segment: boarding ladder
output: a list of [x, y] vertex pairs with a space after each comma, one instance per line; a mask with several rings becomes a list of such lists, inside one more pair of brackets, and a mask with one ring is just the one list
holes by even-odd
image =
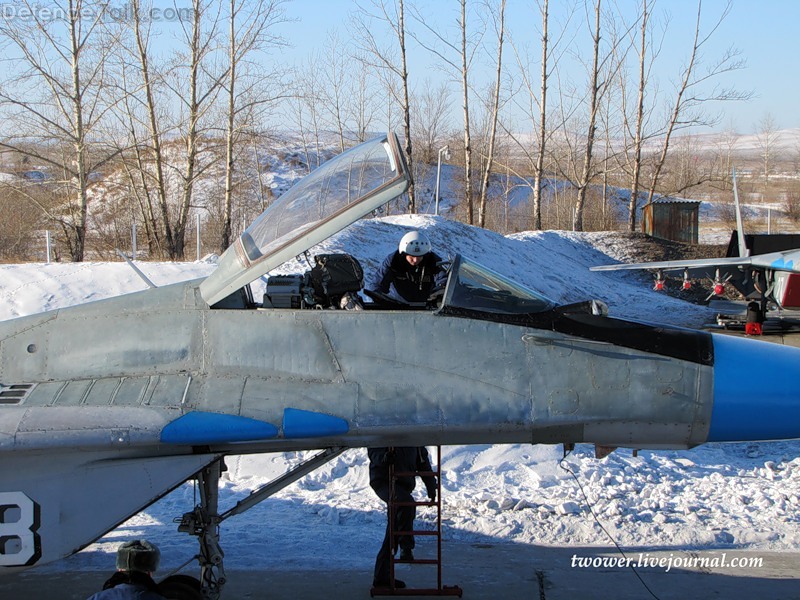
[[[434, 470], [430, 472], [395, 472], [394, 465], [390, 465], [390, 492], [388, 508], [390, 539], [390, 577], [389, 586], [379, 588], [373, 587], [370, 592], [370, 596], [455, 596], [462, 597], [463, 590], [457, 586], [442, 586], [442, 517], [441, 446], [436, 446], [436, 457]], [[411, 477], [432, 475], [436, 477], [437, 485], [436, 501], [431, 501], [427, 498], [421, 501], [405, 502], [396, 501], [395, 482], [397, 477]], [[437, 588], [395, 588], [395, 565], [398, 563], [421, 565], [435, 565], [437, 569]], [[401, 506], [435, 507], [436, 513], [435, 529], [404, 531], [396, 530], [395, 525], [396, 508]], [[415, 558], [411, 560], [403, 560], [396, 558], [393, 549], [397, 547], [395, 541], [397, 536], [403, 535], [423, 536], [436, 538], [436, 558]]]

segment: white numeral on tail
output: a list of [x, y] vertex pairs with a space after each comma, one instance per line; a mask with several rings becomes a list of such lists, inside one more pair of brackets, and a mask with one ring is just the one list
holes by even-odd
[[0, 492], [0, 566], [21, 566], [35, 563], [41, 555], [40, 539], [37, 533], [39, 526], [39, 507], [28, 496], [21, 492]]

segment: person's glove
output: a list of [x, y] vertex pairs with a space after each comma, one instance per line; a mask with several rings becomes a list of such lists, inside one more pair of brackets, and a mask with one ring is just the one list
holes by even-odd
[[428, 298], [428, 302], [439, 301], [443, 297], [445, 290], [445, 286], [441, 285], [443, 286], [438, 286], [432, 289], [429, 294]]
[[437, 488], [435, 482], [427, 486], [427, 488], [428, 496], [431, 502], [435, 502], [436, 500], [436, 496]]

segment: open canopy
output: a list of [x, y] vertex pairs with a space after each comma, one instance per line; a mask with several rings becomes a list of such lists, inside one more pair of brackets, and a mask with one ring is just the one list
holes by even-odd
[[221, 257], [217, 270], [200, 284], [201, 295], [208, 304], [214, 304], [240, 288], [341, 230], [362, 217], [405, 192], [408, 185], [407, 169], [396, 136], [390, 133], [354, 147], [327, 162], [304, 178], [279, 198], [257, 218]]

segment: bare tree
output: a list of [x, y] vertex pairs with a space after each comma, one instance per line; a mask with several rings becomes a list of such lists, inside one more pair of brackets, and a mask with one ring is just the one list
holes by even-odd
[[720, 177], [723, 190], [732, 190], [732, 174], [736, 149], [740, 136], [732, 122], [719, 134], [717, 146], [719, 154], [721, 158]]
[[82, 261], [85, 257], [90, 180], [90, 174], [117, 155], [117, 150], [102, 141], [106, 136], [102, 128], [115, 102], [104, 93], [108, 84], [107, 60], [109, 49], [115, 40], [110, 30], [104, 26], [105, 3], [91, 0], [63, 0], [45, 13], [26, 0], [21, 0], [30, 18], [16, 18], [5, 13], [0, 21], [0, 42], [3, 46], [9, 77], [0, 88], [0, 105], [4, 134], [0, 147], [29, 157], [35, 164], [48, 167], [53, 179], [59, 182], [64, 201], [56, 207], [38, 203], [40, 210], [61, 227], [71, 260]]
[[530, 227], [538, 230], [542, 228], [542, 211], [545, 162], [548, 155], [549, 143], [554, 133], [563, 126], [563, 122], [557, 125], [553, 123], [547, 126], [551, 118], [548, 109], [548, 94], [550, 77], [557, 68], [561, 52], [570, 45], [564, 43], [571, 14], [567, 15], [566, 20], [555, 40], [551, 41], [549, 30], [549, 0], [543, 0], [539, 5], [541, 17], [541, 55], [539, 59], [539, 78], [537, 91], [537, 83], [530, 75], [536, 72], [530, 60], [514, 40], [510, 39], [517, 66], [517, 72], [521, 79], [521, 93], [516, 94], [513, 98], [514, 103], [530, 121], [531, 130], [535, 133], [531, 142], [506, 129], [505, 134], [510, 137], [518, 149], [525, 155], [529, 169], [533, 176], [532, 183], [527, 177], [520, 180], [531, 187], [532, 201]]
[[[24, 181], [4, 181], [0, 182], [0, 190], [3, 200], [0, 204], [0, 260], [9, 261], [36, 260], [42, 258], [32, 253], [35, 239], [41, 237], [40, 232], [45, 221], [43, 213], [39, 206], [49, 206], [53, 199], [46, 185], [42, 185], [38, 183], [26, 185]], [[46, 196], [50, 196], [49, 202]]]
[[763, 202], [769, 201], [769, 179], [771, 172], [774, 168], [773, 162], [776, 154], [779, 138], [779, 133], [773, 117], [770, 113], [766, 113], [761, 119], [758, 124], [757, 136], [756, 136], [761, 156], [762, 169], [764, 182]]
[[[366, 62], [382, 77], [387, 89], [394, 98], [403, 114], [403, 123], [405, 139], [404, 150], [410, 173], [413, 174], [413, 162], [409, 78], [406, 50], [406, 30], [404, 4], [404, 0], [368, 0], [375, 12], [365, 8], [366, 0], [358, 5], [353, 21], [353, 26]], [[380, 33], [372, 25], [377, 22], [387, 25], [396, 39], [397, 44], [394, 48], [382, 46]], [[408, 210], [412, 213], [417, 211], [413, 175], [409, 180], [408, 197]]]
[[[584, 231], [584, 213], [588, 199], [596, 199], [599, 194], [589, 193], [589, 188], [605, 166], [606, 161], [599, 166], [594, 156], [596, 141], [602, 138], [603, 131], [598, 132], [599, 126], [611, 127], [611, 120], [602, 117], [602, 109], [609, 106], [606, 96], [614, 91], [614, 83], [627, 55], [628, 47], [625, 42], [632, 27], [613, 12], [602, 13], [601, 0], [595, 0], [590, 15], [588, 3], [584, 5], [587, 11], [587, 23], [590, 27], [592, 43], [592, 65], [587, 66], [588, 88], [585, 93], [572, 90], [564, 83], [559, 84], [560, 105], [563, 133], [560, 140], [562, 148], [557, 148], [554, 153], [562, 152], [555, 160], [555, 164], [571, 187], [569, 194], [574, 196], [571, 221], [572, 228], [577, 231]], [[586, 130], [584, 134], [576, 133], [582, 129]], [[577, 120], [576, 115], [585, 119]]]
[[544, 167], [544, 161], [546, 149], [547, 111], [548, 69], [549, 60], [548, 47], [549, 0], [543, 0], [541, 7], [542, 21], [542, 26], [541, 45], [542, 43], [539, 108], [539, 145], [536, 157], [536, 166], [534, 172], [534, 185], [533, 196], [535, 229], [541, 229], [542, 178]]
[[708, 91], [703, 91], [705, 85], [710, 84], [721, 75], [744, 67], [744, 61], [738, 58], [740, 52], [732, 47], [725, 51], [720, 58], [713, 62], [703, 72], [698, 72], [698, 68], [703, 62], [702, 52], [730, 11], [731, 5], [729, 1], [706, 35], [701, 32], [702, 0], [698, 0], [692, 47], [686, 64], [683, 70], [680, 83], [676, 91], [675, 100], [663, 131], [661, 150], [655, 162], [648, 189], [648, 204], [653, 201], [660, 175], [668, 155], [672, 134], [677, 130], [691, 127], [713, 125], [719, 118], [707, 115], [703, 110], [704, 105], [712, 101], [732, 101], [748, 99], [752, 93], [738, 91], [733, 88], [721, 88], [713, 85]]
[[376, 97], [374, 81], [370, 76], [369, 61], [365, 59], [364, 50], [354, 47], [353, 43], [342, 40], [335, 31], [330, 31], [327, 36], [323, 50], [316, 55], [320, 66], [317, 70], [320, 83], [317, 87], [318, 102], [322, 108], [315, 109], [325, 116], [326, 123], [338, 136], [339, 150], [344, 151], [351, 143], [365, 141], [376, 112]]
[[467, 0], [460, 0], [460, 15], [458, 19], [459, 41], [455, 42], [448, 39], [445, 33], [433, 26], [430, 20], [418, 12], [412, 12], [415, 21], [432, 35], [437, 42], [435, 45], [424, 40], [419, 36], [414, 36], [420, 45], [440, 59], [450, 73], [456, 75], [461, 84], [464, 131], [464, 195], [467, 206], [467, 222], [474, 225], [474, 205], [472, 176], [473, 166], [473, 154], [469, 100], [470, 90], [469, 75], [473, 59], [482, 39], [483, 32], [479, 31], [468, 35], [467, 18]]
[[202, 121], [208, 115], [227, 75], [228, 69], [220, 64], [215, 54], [218, 49], [218, 38], [222, 20], [219, 11], [221, 7], [214, 4], [209, 0], [192, 0], [192, 18], [189, 24], [181, 23], [185, 45], [185, 53], [177, 53], [171, 73], [172, 88], [181, 103], [182, 115], [182, 135], [185, 146], [184, 165], [182, 170], [176, 169], [181, 179], [181, 192], [173, 227], [172, 244], [168, 245], [169, 257], [174, 260], [184, 260], [186, 233], [195, 184], [214, 161], [201, 162], [200, 151], [203, 129]]
[[460, 49], [461, 65], [461, 73], [463, 97], [464, 131], [465, 175], [465, 196], [467, 201], [468, 217], [468, 224], [474, 224], [474, 213], [472, 187], [472, 151], [470, 129], [469, 100], [469, 82], [468, 77], [469, 73], [468, 60], [467, 32], [466, 13], [466, 0], [461, 0], [461, 17], [460, 21], [461, 43]]
[[377, 111], [376, 91], [369, 76], [369, 71], [363, 58], [363, 53], [354, 50], [350, 57], [349, 80], [351, 84], [348, 91], [349, 100], [346, 104], [347, 114], [355, 135], [355, 141], [359, 143], [366, 141]]
[[442, 82], [435, 88], [427, 78], [422, 84], [422, 91], [415, 91], [411, 97], [413, 111], [415, 115], [412, 134], [415, 140], [414, 149], [414, 178], [417, 183], [416, 188], [417, 206], [418, 210], [426, 211], [433, 199], [433, 191], [432, 186], [426, 184], [432, 165], [437, 164], [438, 152], [449, 135], [446, 129], [447, 123], [447, 115], [450, 102], [449, 90], [446, 82]]
[[321, 103], [323, 110], [328, 116], [328, 121], [338, 136], [340, 153], [346, 149], [345, 136], [346, 105], [348, 92], [347, 85], [348, 56], [344, 48], [344, 43], [334, 31], [330, 31], [327, 35], [323, 50], [320, 55], [322, 67], [319, 71], [321, 78]]
[[306, 162], [306, 167], [308, 172], [321, 165], [321, 134], [322, 120], [319, 110], [321, 93], [319, 89], [319, 65], [316, 55], [312, 55], [305, 64], [295, 69], [294, 77], [296, 92], [291, 99], [288, 111], [290, 116], [300, 135]]
[[479, 193], [479, 209], [478, 226], [485, 227], [487, 190], [493, 164], [498, 116], [500, 108], [500, 97], [502, 70], [502, 58], [505, 28], [505, 12], [506, 0], [502, 0], [497, 15], [491, 11], [491, 7], [487, 5], [494, 20], [498, 38], [497, 61], [496, 75], [493, 99], [493, 105], [491, 109], [491, 123], [489, 137], [489, 145]]
[[[603, 153], [601, 172], [602, 182], [601, 205], [598, 217], [595, 220], [594, 228], [605, 230], [612, 228], [616, 220], [614, 211], [609, 209], [611, 204], [610, 200], [618, 197], [613, 191], [611, 181], [615, 174], [615, 165], [619, 160], [615, 149], [621, 128], [624, 132], [624, 124], [619, 122], [618, 113], [614, 106], [615, 93], [607, 93], [604, 99], [605, 106], [600, 115], [603, 126], [604, 136], [602, 149]], [[624, 94], [624, 89], [620, 87], [614, 91]]]
[[[124, 113], [136, 160], [136, 165], [132, 169], [125, 163], [126, 173], [131, 184], [131, 189], [136, 196], [143, 218], [150, 251], [162, 255], [174, 246], [173, 232], [169, 209], [165, 168], [166, 164], [163, 145], [164, 127], [169, 127], [163, 121], [156, 100], [165, 72], [154, 65], [151, 56], [151, 22], [143, 17], [148, 5], [142, 6], [140, 0], [131, 0], [133, 18], [130, 24], [135, 41], [135, 56], [134, 61], [138, 68], [140, 82], [127, 85], [126, 62], [122, 64], [123, 89], [122, 93], [126, 109]], [[136, 109], [131, 102], [136, 92], [143, 94], [142, 104], [146, 115], [147, 136], [141, 140], [137, 133]], [[162, 247], [162, 235], [166, 245]], [[127, 49], [123, 43], [121, 50]], [[153, 193], [157, 197], [153, 203]]]
[[438, 151], [448, 134], [446, 130], [447, 114], [450, 102], [448, 85], [444, 82], [434, 89], [430, 80], [424, 80], [422, 91], [413, 95], [412, 100], [416, 116], [413, 133], [416, 143], [416, 160], [429, 164], [436, 163]]
[[228, 41], [227, 109], [225, 193], [219, 248], [220, 254], [231, 244], [235, 163], [236, 159], [235, 152], [241, 133], [259, 121], [261, 110], [283, 94], [281, 89], [271, 83], [283, 81], [282, 73], [265, 73], [262, 62], [258, 65], [251, 62], [251, 56], [284, 44], [283, 40], [274, 33], [274, 28], [285, 20], [282, 0], [230, 0], [228, 19], [229, 28]]
[[206, 150], [214, 143], [223, 151], [224, 145], [210, 135], [212, 129], [225, 130], [224, 111], [216, 122], [212, 122], [220, 91], [228, 74], [225, 47], [221, 42], [221, 7], [202, 0], [193, 0], [192, 7], [178, 25], [183, 36], [168, 58], [157, 60], [152, 41], [158, 34], [148, 17], [150, 5], [138, 0], [132, 0], [131, 20], [127, 21], [128, 33], [132, 38], [130, 48], [124, 43], [118, 49], [121, 104], [125, 106], [125, 114], [118, 116], [131, 140], [132, 152], [124, 167], [130, 190], [140, 208], [151, 251], [173, 260], [184, 259], [189, 213], [198, 208], [192, 203], [195, 182], [219, 162]]
[[[583, 155], [582, 166], [579, 174], [573, 181], [577, 191], [577, 196], [574, 208], [573, 224], [573, 231], [583, 231], [583, 219], [587, 189], [592, 177], [593, 162], [593, 154], [598, 114], [601, 99], [609, 82], [600, 78], [601, 61], [600, 57], [601, 23], [601, 0], [596, 0], [594, 8], [594, 25], [592, 31], [593, 46], [592, 57], [592, 66], [589, 72], [589, 92], [588, 120]], [[612, 55], [608, 53], [607, 58]]]
[[[636, 107], [636, 113], [633, 136], [633, 150], [630, 195], [628, 213], [628, 229], [633, 233], [636, 229], [637, 205], [642, 164], [643, 130], [645, 110], [645, 92], [648, 80], [646, 67], [648, 63], [647, 61], [649, 13], [648, 8], [648, 0], [642, 0], [642, 8], [640, 34], [639, 51], [638, 91]], [[622, 112], [625, 117], [625, 109]]]

